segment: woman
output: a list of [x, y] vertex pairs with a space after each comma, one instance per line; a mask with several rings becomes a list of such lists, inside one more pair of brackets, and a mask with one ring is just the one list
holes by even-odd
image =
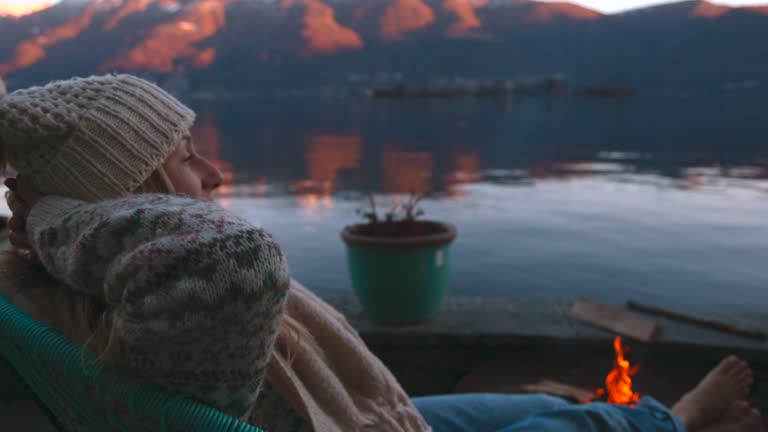
[[753, 379], [746, 363], [733, 357], [726, 359], [670, 410], [648, 397], [635, 409], [599, 404], [575, 406], [547, 396], [461, 395], [409, 399], [390, 372], [368, 351], [361, 339], [340, 314], [289, 277], [285, 257], [269, 235], [210, 203], [211, 193], [221, 184], [221, 173], [196, 153], [189, 132], [195, 114], [159, 88], [135, 77], [119, 75], [74, 79], [14, 92], [0, 100], [0, 146], [20, 176], [8, 181], [14, 245], [21, 249], [29, 247], [45, 268], [45, 273], [20, 263], [12, 254], [5, 257], [2, 293], [40, 319], [48, 322], [107, 361], [164, 387], [193, 396], [224, 411], [270, 430], [363, 431], [560, 431], [756, 431], [761, 416], [744, 401]]

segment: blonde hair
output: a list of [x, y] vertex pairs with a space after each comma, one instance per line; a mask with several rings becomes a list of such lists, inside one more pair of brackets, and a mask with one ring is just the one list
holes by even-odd
[[[106, 363], [115, 363], [121, 357], [120, 344], [116, 343], [119, 330], [114, 328], [108, 320], [110, 306], [99, 298], [75, 291], [56, 280], [42, 266], [33, 265], [17, 256], [13, 250], [0, 252], [0, 277], [5, 281], [4, 285], [10, 287], [10, 292], [3, 292], [18, 306], [39, 319], [46, 320], [46, 324], [56, 328], [69, 338], [83, 346], [83, 351], [89, 351], [97, 355], [97, 359]], [[274, 354], [275, 359], [281, 363], [292, 363], [300, 346], [305, 343], [321, 352], [316, 340], [306, 328], [294, 318], [284, 313], [281, 320], [278, 341]], [[154, 193], [175, 194], [175, 189], [163, 168], [159, 167], [133, 192], [138, 194], [143, 193]], [[51, 314], [34, 314], [35, 310], [42, 312], [55, 311], [54, 316], [39, 316]]]

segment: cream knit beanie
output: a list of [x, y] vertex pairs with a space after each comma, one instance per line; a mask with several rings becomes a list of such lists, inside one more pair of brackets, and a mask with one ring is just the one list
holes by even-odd
[[0, 98], [0, 150], [6, 155], [8, 163], [20, 174], [28, 175], [40, 192], [47, 195], [52, 194], [89, 201], [121, 197], [130, 194], [159, 167], [194, 123], [195, 113], [155, 85], [131, 75], [107, 75], [72, 79], [16, 91]]

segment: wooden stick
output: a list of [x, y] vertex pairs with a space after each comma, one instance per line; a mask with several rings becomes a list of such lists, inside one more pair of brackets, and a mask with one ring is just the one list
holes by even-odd
[[647, 342], [652, 342], [658, 340], [662, 334], [662, 328], [657, 323], [644, 317], [629, 312], [621, 308], [599, 303], [581, 298], [576, 300], [571, 308], [567, 313], [573, 319], [605, 329], [617, 334], [628, 336], [640, 341]]
[[655, 315], [674, 320], [688, 323], [740, 336], [761, 340], [767, 340], [766, 334], [760, 331], [740, 327], [720, 321], [709, 319], [705, 319], [661, 308], [645, 305], [632, 301], [627, 301], [627, 308], [637, 311]]

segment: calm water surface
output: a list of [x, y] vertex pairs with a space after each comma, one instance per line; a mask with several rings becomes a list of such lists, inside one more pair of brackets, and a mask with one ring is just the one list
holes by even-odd
[[556, 100], [374, 101], [363, 99], [302, 99], [195, 102], [199, 117], [194, 133], [202, 152], [216, 160], [233, 184], [222, 189], [220, 203], [270, 229], [287, 251], [294, 276], [328, 298], [350, 289], [340, 232], [344, 225], [358, 221], [355, 210], [365, 205], [365, 193], [372, 191], [383, 205], [412, 191], [430, 195], [422, 206], [429, 217], [454, 223], [461, 231], [455, 245], [450, 296], [569, 298], [584, 296], [619, 303], [630, 299], [692, 310], [722, 309], [768, 313], [768, 149], [767, 94], [716, 91], [706, 94], [658, 97], [642, 96], [629, 100]]
[[383, 206], [413, 191], [431, 195], [422, 205], [429, 217], [457, 224], [460, 234], [455, 246], [450, 295], [555, 298], [586, 296], [619, 303], [630, 299], [695, 310], [724, 309], [768, 313], [768, 132], [763, 99], [754, 94], [715, 92], [709, 94], [635, 98], [631, 100], [419, 101], [374, 101], [363, 99], [201, 102], [196, 107], [201, 114], [195, 133], [204, 152], [215, 158], [234, 183], [220, 194], [222, 204], [270, 229], [288, 252], [294, 275], [328, 298], [350, 289], [340, 232], [344, 225], [357, 221], [356, 210], [365, 205], [365, 192], [373, 192]]

